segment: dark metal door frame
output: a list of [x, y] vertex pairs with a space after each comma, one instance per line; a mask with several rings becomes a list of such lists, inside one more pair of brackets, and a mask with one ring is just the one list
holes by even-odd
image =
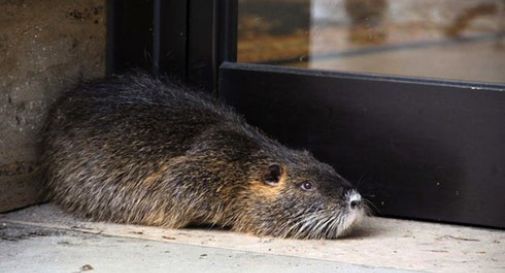
[[107, 74], [122, 73], [139, 69], [150, 72], [155, 76], [166, 75], [211, 92], [217, 92], [219, 66], [224, 61], [236, 61], [236, 51], [237, 0], [108, 0], [107, 5], [108, 14], [107, 23], [108, 39], [107, 46]]
[[244, 115], [248, 121], [292, 147], [309, 149], [320, 159], [331, 164], [342, 174], [357, 185], [362, 194], [374, 204], [380, 215], [504, 228], [505, 224], [505, 144], [505, 87], [500, 85], [466, 84], [458, 82], [434, 81], [285, 68], [276, 66], [226, 63], [221, 67], [220, 97]]

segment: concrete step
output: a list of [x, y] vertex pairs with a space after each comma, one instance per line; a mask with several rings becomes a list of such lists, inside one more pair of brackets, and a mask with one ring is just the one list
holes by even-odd
[[72, 217], [49, 203], [6, 214], [0, 214], [0, 272], [80, 272], [88, 270], [94, 272], [194, 272], [198, 270], [208, 272], [421, 272], [505, 272], [505, 231], [381, 218], [371, 218], [360, 228], [345, 238], [334, 240], [296, 240], [254, 236], [216, 229], [181, 229], [177, 230], [143, 226], [92, 222]]

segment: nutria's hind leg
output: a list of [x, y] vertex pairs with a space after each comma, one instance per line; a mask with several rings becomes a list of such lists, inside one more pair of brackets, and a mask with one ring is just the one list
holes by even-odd
[[183, 228], [187, 226], [191, 223], [191, 218], [187, 217], [181, 217], [181, 215], [175, 215], [165, 214], [158, 212], [152, 212], [154, 213], [147, 214], [144, 218], [141, 224], [159, 226], [166, 228], [174, 229]]
[[170, 198], [159, 196], [153, 196], [146, 198], [144, 198], [137, 202], [132, 202], [121, 215], [115, 215], [118, 220], [128, 224], [135, 224], [155, 226], [160, 226], [166, 228], [181, 228], [187, 226], [193, 218], [191, 212], [187, 210], [183, 210], [180, 206], [176, 206]]

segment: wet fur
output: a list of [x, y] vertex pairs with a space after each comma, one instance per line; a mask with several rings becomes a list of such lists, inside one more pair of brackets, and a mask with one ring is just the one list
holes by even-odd
[[[65, 93], [49, 114], [43, 139], [43, 161], [50, 197], [64, 209], [96, 220], [180, 228], [190, 224], [206, 224], [227, 226], [234, 230], [262, 235], [301, 238], [336, 238], [356, 223], [363, 215], [349, 213], [345, 203], [345, 192], [352, 187], [329, 166], [318, 161], [308, 152], [289, 149], [249, 125], [240, 117], [227, 107], [209, 97], [173, 84], [166, 84], [143, 75], [130, 75], [81, 85]], [[271, 163], [281, 164], [283, 172], [279, 182], [274, 186], [264, 183], [263, 174]], [[297, 185], [306, 180], [317, 181], [317, 191], [303, 193]]]

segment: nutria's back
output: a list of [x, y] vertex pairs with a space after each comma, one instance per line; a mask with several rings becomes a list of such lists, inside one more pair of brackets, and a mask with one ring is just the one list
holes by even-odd
[[43, 161], [47, 175], [48, 187], [51, 197], [65, 209], [98, 220], [175, 227], [182, 227], [190, 223], [204, 223], [228, 226], [236, 230], [268, 235], [308, 238], [335, 238], [363, 217], [364, 210], [359, 194], [329, 166], [319, 162], [306, 152], [288, 149], [247, 124], [229, 109], [205, 96], [175, 85], [167, 85], [143, 75], [120, 77], [104, 81], [81, 85], [65, 93], [50, 112], [43, 141]]
[[[142, 142], [147, 149], [151, 144], [158, 149], [162, 149], [169, 155], [176, 155], [186, 150], [193, 137], [198, 135], [207, 128], [219, 122], [232, 119], [240, 120], [224, 108], [217, 107], [206, 98], [192, 95], [189, 91], [175, 85], [169, 86], [144, 76], [140, 78], [122, 78], [109, 81], [84, 84], [68, 92], [60, 99], [49, 120], [49, 134], [56, 133], [53, 137], [59, 137], [62, 130], [69, 131], [75, 131], [90, 136], [103, 138], [107, 137], [108, 145], [122, 145], [121, 150], [136, 152], [138, 142]], [[116, 138], [122, 140], [111, 144], [111, 139]]]

